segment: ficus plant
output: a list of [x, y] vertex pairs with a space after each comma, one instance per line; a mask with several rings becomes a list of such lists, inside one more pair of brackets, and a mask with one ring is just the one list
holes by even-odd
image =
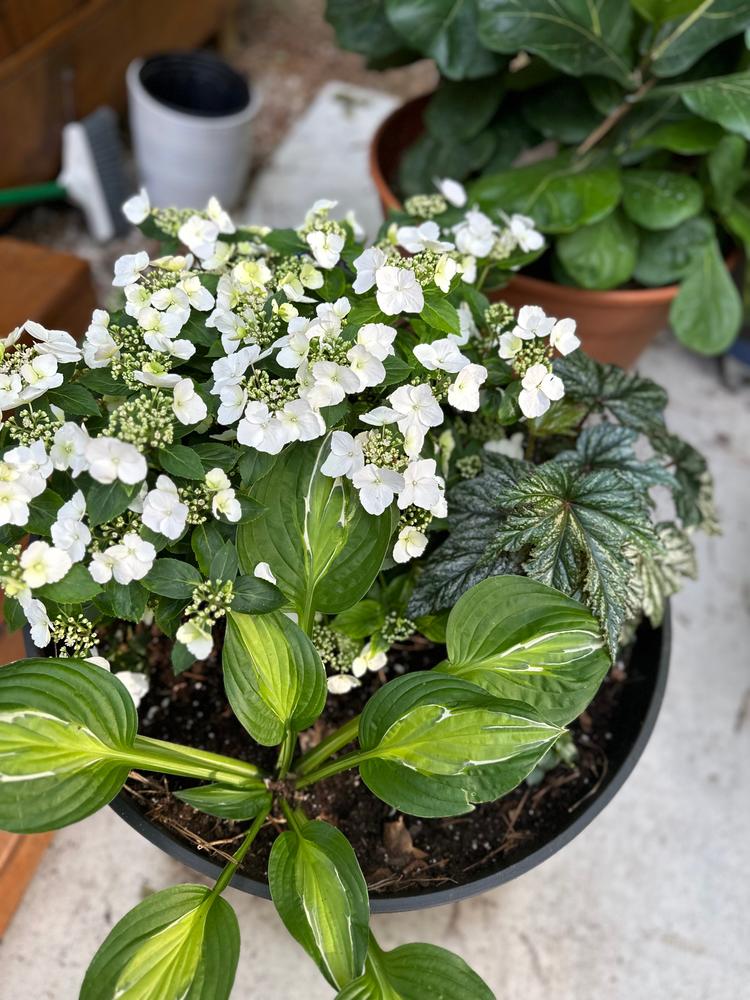
[[750, 4], [744, 0], [551, 0], [378, 0], [368, 3], [328, 0], [327, 14], [343, 47], [365, 54], [373, 67], [384, 67], [426, 57], [434, 59], [442, 78], [424, 113], [425, 131], [403, 157], [399, 181], [403, 197], [429, 190], [434, 176], [471, 180], [470, 197], [492, 215], [499, 209], [527, 214], [549, 238], [549, 249], [534, 269], [537, 274], [586, 289], [681, 285], [670, 311], [671, 326], [682, 343], [705, 354], [721, 353], [733, 342], [742, 321], [741, 299], [729, 273], [732, 247], [750, 247], [747, 146], [750, 135], [750, 63], [746, 32], [750, 24]]
[[[318, 202], [298, 229], [237, 228], [213, 199], [203, 212], [152, 209], [143, 193], [125, 205], [130, 218], [165, 244], [162, 256], [126, 255], [114, 265], [123, 308], [96, 313], [80, 347], [69, 334], [28, 322], [5, 338], [0, 363], [0, 525], [6, 622], [22, 626], [44, 655], [0, 668], [0, 828], [21, 833], [56, 829], [86, 817], [118, 795], [131, 770], [180, 776], [179, 798], [192, 809], [242, 825], [241, 844], [213, 887], [186, 885], [154, 893], [118, 922], [95, 956], [81, 988], [82, 1000], [227, 998], [240, 949], [236, 917], [222, 894], [266, 825], [278, 832], [267, 863], [271, 896], [285, 926], [316, 963], [339, 1000], [491, 999], [491, 990], [457, 955], [420, 943], [383, 951], [370, 932], [367, 884], [353, 849], [335, 825], [308, 816], [309, 788], [353, 768], [371, 793], [401, 813], [425, 817], [457, 816], [501, 797], [549, 762], [570, 724], [592, 700], [616, 653], [645, 613], [658, 622], [665, 599], [693, 569], [690, 531], [713, 525], [710, 479], [703, 458], [663, 427], [664, 393], [651, 381], [590, 361], [579, 351], [574, 322], [487, 301], [481, 284], [541, 241], [526, 219], [490, 224], [488, 247], [459, 245], [471, 220], [458, 216], [454, 242], [429, 225], [399, 227], [363, 250], [354, 220], [336, 221], [331, 202]], [[170, 638], [172, 671], [221, 669], [228, 705], [246, 733], [248, 760], [139, 733], [138, 703], [150, 686], [143, 636]], [[328, 697], [343, 697], [370, 672], [383, 673], [362, 713], [313, 742]], [[391, 645], [416, 634], [440, 651], [434, 668], [387, 678]], [[670, 491], [675, 521], [656, 522], [651, 487]], [[652, 457], [635, 457], [636, 438], [649, 438]], [[275, 767], [259, 763], [275, 747]]]

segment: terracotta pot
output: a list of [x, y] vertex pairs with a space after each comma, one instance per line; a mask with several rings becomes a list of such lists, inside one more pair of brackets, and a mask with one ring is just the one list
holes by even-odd
[[[679, 289], [678, 284], [658, 288], [596, 291], [582, 289], [518, 274], [502, 289], [489, 293], [490, 299], [507, 301], [514, 309], [526, 304], [540, 305], [550, 316], [575, 318], [585, 352], [599, 361], [630, 367], [660, 331], [667, 326], [669, 308]], [[390, 114], [381, 124], [375, 134], [370, 148], [370, 168], [384, 211], [399, 210], [403, 207], [392, 186], [403, 154], [424, 131], [423, 112], [431, 94], [409, 101]]]

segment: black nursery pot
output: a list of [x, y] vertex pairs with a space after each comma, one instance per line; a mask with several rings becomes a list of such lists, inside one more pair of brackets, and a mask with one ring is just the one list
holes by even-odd
[[[653, 731], [666, 687], [671, 643], [669, 614], [658, 630], [643, 624], [639, 630], [630, 657], [628, 672], [636, 674], [636, 679], [628, 682], [618, 714], [621, 723], [614, 738], [608, 745], [608, 771], [596, 791], [569, 814], [569, 820], [543, 843], [538, 842], [524, 855], [506, 864], [500, 857], [494, 869], [464, 883], [446, 888], [427, 889], [383, 896], [371, 896], [371, 912], [382, 913], [415, 910], [455, 902], [499, 886], [536, 867], [559, 851], [585, 829], [612, 799], [632, 772]], [[111, 804], [115, 812], [146, 839], [183, 864], [216, 879], [223, 868], [203, 853], [146, 818], [122, 791]], [[257, 896], [270, 899], [268, 884], [239, 874], [231, 880], [234, 887]]]

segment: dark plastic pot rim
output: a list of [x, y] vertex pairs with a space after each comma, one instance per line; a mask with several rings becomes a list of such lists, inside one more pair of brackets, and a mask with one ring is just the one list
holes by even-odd
[[140, 100], [163, 111], [197, 120], [207, 125], [243, 119], [255, 111], [257, 103], [247, 80], [226, 62], [210, 52], [198, 50], [167, 52], [132, 61], [127, 77], [139, 92]]
[[[656, 632], [655, 641], [658, 646], [658, 662], [654, 663], [654, 680], [650, 699], [639, 730], [622, 762], [599, 792], [589, 800], [580, 813], [565, 829], [523, 858], [505, 867], [460, 885], [387, 897], [371, 897], [370, 907], [373, 914], [417, 910], [459, 901], [495, 888], [533, 869], [562, 849], [587, 827], [613, 798], [633, 771], [651, 736], [662, 704], [667, 681], [671, 643], [671, 623], [668, 609], [663, 624]], [[137, 832], [177, 861], [214, 879], [220, 874], [222, 867], [207, 856], [189, 847], [175, 836], [145, 818], [124, 791], [110, 803], [111, 808]], [[232, 887], [265, 899], [271, 899], [268, 884], [238, 873], [232, 880]]]

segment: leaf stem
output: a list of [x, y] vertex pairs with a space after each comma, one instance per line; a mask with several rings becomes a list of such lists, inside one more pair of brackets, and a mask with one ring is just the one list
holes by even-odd
[[284, 780], [288, 774], [297, 744], [297, 734], [291, 729], [287, 729], [279, 751], [277, 763], [277, 775], [279, 779]]
[[214, 753], [136, 735], [131, 752], [122, 753], [123, 758], [134, 768], [141, 767], [148, 770], [216, 781], [235, 787], [244, 787], [257, 784], [262, 776], [258, 768], [245, 762]]
[[252, 844], [266, 819], [270, 810], [270, 808], [258, 814], [251, 825], [242, 843], [230, 862], [225, 867], [212, 889], [211, 895], [214, 899], [219, 896], [229, 884]]
[[361, 716], [358, 715], [351, 719], [298, 758], [293, 770], [300, 775], [308, 774], [334, 754], [356, 739]]
[[294, 830], [297, 834], [301, 834], [302, 829], [300, 821], [297, 815], [297, 811], [293, 809], [285, 799], [279, 799], [279, 804], [284, 815], [287, 820], [290, 829]]
[[310, 785], [348, 769], [356, 766], [363, 761], [370, 758], [370, 753], [362, 751], [355, 751], [335, 761], [333, 761], [310, 774], [305, 775], [296, 781], [296, 789], [299, 790]]

